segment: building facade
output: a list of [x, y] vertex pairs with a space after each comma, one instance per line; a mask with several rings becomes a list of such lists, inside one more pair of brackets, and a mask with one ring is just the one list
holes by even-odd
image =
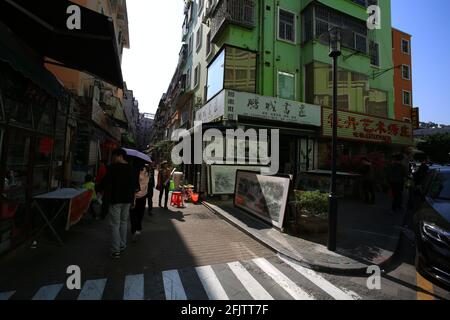
[[139, 116], [139, 121], [137, 133], [137, 147], [139, 150], [146, 151], [149, 147], [151, 139], [151, 135], [152, 129], [154, 122], [155, 116], [154, 114], [146, 113], [141, 113]]
[[133, 90], [129, 90], [124, 82], [124, 111], [125, 115], [128, 125], [128, 131], [123, 135], [126, 135], [123, 140], [127, 141], [127, 144], [129, 147], [136, 146], [136, 144], [138, 133], [139, 121], [140, 117], [139, 108], [139, 104], [134, 95]]
[[394, 78], [395, 102], [395, 119], [402, 121], [411, 122], [411, 113], [413, 106], [412, 66], [411, 35], [393, 28], [392, 30], [393, 50], [393, 63], [395, 67]]
[[[301, 173], [320, 169], [329, 170], [331, 162], [331, 140], [332, 72], [326, 35], [332, 26], [342, 29], [342, 55], [339, 59], [338, 90], [339, 126], [339, 168], [344, 171], [352, 171], [356, 169], [354, 162], [362, 156], [369, 156], [376, 162], [382, 163], [392, 152], [401, 150], [412, 143], [412, 130], [410, 125], [395, 120], [394, 67], [392, 48], [391, 6], [389, 0], [334, 1], [330, 0], [308, 1], [238, 0], [204, 1], [186, 1], [185, 20], [183, 27], [183, 46], [187, 45], [187, 55], [178, 67], [173, 81], [166, 94], [170, 105], [175, 101], [177, 107], [169, 109], [173, 119], [179, 119], [181, 110], [191, 110], [191, 118], [223, 130], [227, 128], [254, 129], [280, 129], [280, 174], [290, 174], [294, 176], [297, 184]], [[204, 192], [210, 192], [211, 177], [208, 173], [209, 166], [195, 166], [193, 174], [188, 174], [188, 179], [196, 181]], [[382, 12], [380, 24], [382, 28], [372, 30], [367, 27], [367, 6], [378, 4]], [[183, 79], [185, 90], [180, 94], [175, 90], [178, 79]], [[171, 121], [172, 129], [179, 127], [177, 121]]]

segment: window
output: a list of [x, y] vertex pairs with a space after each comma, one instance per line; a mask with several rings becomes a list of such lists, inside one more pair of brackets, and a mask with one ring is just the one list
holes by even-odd
[[207, 58], [212, 51], [211, 36], [211, 31], [209, 31], [206, 38], [206, 52]]
[[402, 65], [402, 78], [405, 80], [409, 80], [411, 79], [410, 70], [410, 66], [408, 65]]
[[284, 40], [295, 43], [296, 41], [296, 17], [294, 13], [281, 9], [279, 9], [279, 24], [278, 35], [279, 39]]
[[402, 39], [401, 42], [402, 40], [401, 47], [402, 53], [406, 54], [410, 54], [410, 42], [408, 40]]
[[368, 7], [372, 5], [378, 5], [378, 0], [350, 0], [353, 2], [364, 7]]
[[214, 59], [208, 68], [207, 100], [209, 100], [223, 89], [227, 89], [255, 93], [256, 91], [256, 54], [248, 51], [236, 48], [225, 47]]
[[196, 51], [198, 52], [201, 47], [202, 43], [202, 24], [197, 31], [196, 36]]
[[190, 55], [192, 53], [193, 49], [193, 36], [191, 36], [188, 41], [188, 54]]
[[403, 91], [403, 105], [407, 106], [411, 106], [411, 92], [407, 91]]
[[186, 90], [189, 90], [191, 87], [191, 72], [192, 72], [190, 68], [187, 72], [186, 77]]
[[208, 73], [207, 96], [207, 100], [209, 100], [223, 89], [224, 81], [224, 74], [225, 54], [225, 50], [222, 51], [215, 59], [208, 68]]
[[379, 55], [379, 44], [375, 42], [371, 41], [369, 47], [371, 61], [371, 65], [376, 66], [380, 66]]
[[[333, 27], [343, 28], [348, 31], [342, 34], [342, 46], [368, 55], [367, 27], [366, 23], [363, 21], [343, 14], [333, 9], [319, 5], [314, 5], [304, 11], [303, 16], [305, 37], [304, 42], [314, 39], [319, 39], [323, 44], [328, 46], [328, 41], [323, 37], [321, 35], [328, 33], [329, 29]], [[315, 34], [311, 34], [312, 30]]]
[[281, 72], [278, 72], [278, 97], [281, 98], [289, 100], [295, 100], [295, 74], [288, 73], [279, 71]]
[[200, 64], [199, 64], [195, 67], [194, 74], [194, 88], [197, 88], [199, 84], [200, 80]]

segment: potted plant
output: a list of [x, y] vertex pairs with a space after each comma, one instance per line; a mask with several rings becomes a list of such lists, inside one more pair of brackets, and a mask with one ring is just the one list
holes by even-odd
[[324, 233], [328, 231], [328, 213], [329, 199], [328, 194], [317, 191], [296, 191], [295, 195], [296, 197], [296, 219], [300, 230], [309, 233]]

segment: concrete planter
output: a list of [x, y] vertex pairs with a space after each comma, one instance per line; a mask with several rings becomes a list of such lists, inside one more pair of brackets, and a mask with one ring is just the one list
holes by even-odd
[[298, 219], [299, 230], [308, 233], [316, 233], [320, 234], [328, 232], [328, 223], [327, 219], [321, 218], [311, 215], [301, 214]]

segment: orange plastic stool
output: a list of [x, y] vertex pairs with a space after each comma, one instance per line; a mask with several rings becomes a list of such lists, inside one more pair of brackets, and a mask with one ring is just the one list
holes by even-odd
[[172, 192], [171, 201], [171, 206], [177, 206], [178, 208], [183, 207], [182, 192]]

